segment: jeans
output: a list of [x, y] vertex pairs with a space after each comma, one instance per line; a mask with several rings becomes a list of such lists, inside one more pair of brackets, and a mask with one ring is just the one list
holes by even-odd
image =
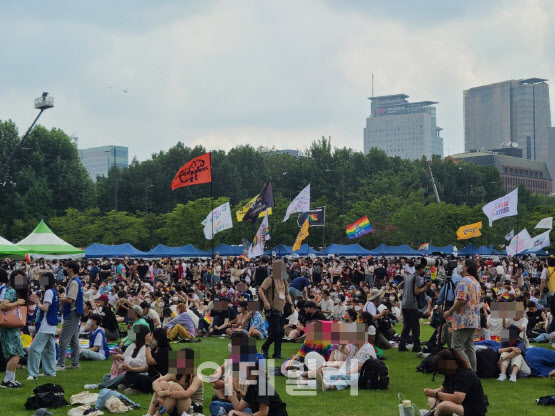
[[71, 346], [71, 359], [72, 365], [77, 366], [79, 365], [79, 332], [80, 316], [74, 309], [68, 318], [63, 321], [61, 333], [59, 339], [59, 349], [60, 351], [57, 365], [60, 367], [65, 367], [66, 358], [66, 354], [68, 346]]
[[297, 289], [293, 287], [289, 287], [289, 293], [290, 297], [293, 302], [295, 301], [297, 297], [302, 295], [302, 292]]
[[100, 389], [106, 388], [116, 390], [119, 384], [122, 384], [122, 382], [125, 376], [125, 374], [119, 375], [115, 377], [111, 379], [110, 380], [111, 374], [107, 374], [103, 376], [103, 381], [99, 386]]
[[329, 383], [326, 379], [327, 384], [335, 385], [336, 390], [342, 390], [348, 388], [354, 384], [358, 384], [359, 374], [333, 374], [329, 376]]
[[89, 360], [104, 360], [99, 354], [98, 352], [95, 352], [91, 350], [86, 349], [82, 349], [80, 353], [80, 359]]
[[418, 353], [421, 349], [420, 342], [420, 327], [418, 309], [408, 309], [402, 308], [403, 322], [403, 328], [400, 339], [399, 348], [404, 348], [408, 341], [409, 334], [412, 333], [413, 345], [413, 351]]
[[31, 345], [27, 361], [27, 367], [29, 375], [34, 377], [38, 376], [41, 360], [44, 373], [49, 376], [54, 376], [56, 373], [55, 369], [56, 363], [56, 355], [55, 334], [48, 334], [39, 332], [35, 336]]
[[374, 285], [374, 276], [372, 275], [365, 275], [365, 282], [368, 283], [368, 284], [371, 289]]
[[465, 328], [463, 329], [457, 329], [452, 332], [452, 348], [459, 352], [464, 359], [469, 363], [472, 369], [476, 372], [476, 355], [474, 347], [474, 336], [475, 328]]
[[272, 310], [271, 312], [267, 311], [266, 315], [266, 319], [268, 323], [268, 337], [264, 344], [261, 347], [263, 354], [267, 354], [270, 346], [274, 342], [274, 352], [273, 357], [275, 358], [281, 355], [281, 348], [282, 340], [284, 333], [284, 318], [282, 313], [278, 311]]
[[[212, 401], [209, 405], [211, 416], [215, 416], [226, 415], [232, 410], [233, 410], [233, 405], [229, 402], [218, 401], [216, 400], [217, 401]], [[252, 412], [249, 407], [243, 411], [249, 413], [253, 413]]]

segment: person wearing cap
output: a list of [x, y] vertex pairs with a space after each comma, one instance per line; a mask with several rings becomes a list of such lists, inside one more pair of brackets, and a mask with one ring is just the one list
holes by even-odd
[[531, 374], [531, 370], [525, 360], [526, 347], [523, 341], [520, 337], [520, 328], [515, 325], [511, 325], [502, 332], [506, 337], [508, 334], [508, 340], [502, 341], [498, 352], [500, 355], [498, 366], [500, 370], [500, 375], [497, 381], [505, 381], [507, 378], [507, 373], [510, 373], [510, 382], [516, 382], [518, 377], [526, 377]]
[[132, 324], [132, 327], [130, 331], [128, 331], [128, 336], [121, 340], [119, 347], [124, 352], [129, 346], [135, 342], [135, 332], [134, 330], [135, 326], [142, 325], [149, 327], [147, 321], [141, 318], [143, 310], [139, 305], [135, 305], [128, 309], [128, 316], [131, 320]]

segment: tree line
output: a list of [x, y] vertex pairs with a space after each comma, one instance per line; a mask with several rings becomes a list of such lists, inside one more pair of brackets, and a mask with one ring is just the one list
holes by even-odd
[[[428, 170], [423, 160], [412, 161], [388, 156], [381, 150], [373, 149], [367, 154], [344, 148], [333, 148], [331, 140], [323, 138], [315, 141], [296, 158], [269, 148], [254, 148], [248, 145], [234, 147], [229, 151], [212, 151], [214, 207], [228, 201], [232, 207], [234, 228], [216, 234], [213, 243], [241, 244], [243, 238], [251, 241], [259, 224], [237, 223], [234, 213], [260, 192], [265, 182], [272, 181], [276, 206], [270, 220], [271, 246], [281, 243], [292, 245], [299, 230], [295, 214], [285, 223], [281, 222], [291, 199], [310, 182], [311, 186], [311, 207], [326, 206], [326, 227], [310, 227], [309, 245], [322, 247], [331, 243], [348, 243], [345, 227], [367, 214], [375, 231], [353, 241], [371, 249], [382, 243], [391, 245], [406, 244], [416, 248], [425, 241], [435, 245], [455, 244], [460, 248], [467, 243], [457, 241], [455, 231], [459, 226], [483, 220], [482, 237], [470, 240], [476, 244], [505, 245], [504, 235], [517, 228], [516, 217], [497, 220], [491, 229], [481, 209], [484, 204], [504, 194], [501, 178], [494, 166], [481, 167], [471, 163], [456, 163], [434, 157], [430, 163], [442, 203], [436, 203]], [[202, 249], [209, 249], [213, 242], [204, 238], [202, 222], [211, 209], [210, 184], [191, 186], [171, 191], [170, 183], [178, 169], [189, 160], [206, 152], [203, 146], [188, 147], [180, 142], [166, 151], [161, 151], [144, 161], [133, 159], [126, 170], [109, 170], [108, 175], [93, 182], [80, 162], [77, 149], [64, 131], [37, 126], [32, 132], [0, 182], [0, 235], [17, 242], [31, 231], [43, 218], [60, 237], [77, 246], [84, 247], [96, 242], [107, 244], [130, 243], [142, 250], [148, 250], [159, 243], [176, 246], [192, 243]], [[523, 187], [519, 191], [519, 229], [526, 226], [530, 232], [541, 218], [555, 214], [555, 198], [531, 193]], [[19, 139], [16, 125], [11, 121], [0, 121], [0, 163], [5, 161]], [[118, 186], [118, 212], [114, 208], [114, 186]]]

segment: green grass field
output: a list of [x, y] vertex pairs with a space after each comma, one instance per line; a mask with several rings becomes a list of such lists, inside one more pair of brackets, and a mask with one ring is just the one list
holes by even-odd
[[[437, 376], [435, 382], [431, 382], [431, 376], [416, 372], [415, 368], [421, 360], [411, 352], [399, 353], [395, 348], [385, 352], [389, 370], [390, 382], [389, 391], [359, 391], [358, 397], [350, 397], [349, 390], [325, 392], [316, 396], [292, 397], [285, 392], [285, 377], [276, 377], [276, 388], [282, 399], [286, 402], [289, 415], [318, 415], [322, 414], [339, 415], [379, 415], [389, 416], [399, 415], [397, 394], [401, 393], [422, 408], [427, 403], [422, 392], [425, 387], [436, 388], [442, 383], [442, 376]], [[553, 408], [539, 406], [534, 403], [535, 399], [546, 395], [555, 394], [555, 384], [552, 380], [539, 378], [528, 378], [515, 383], [499, 382], [494, 379], [482, 380], [485, 392], [489, 399], [488, 415], [506, 415], [510, 413], [516, 415], [553, 415]], [[109, 372], [111, 360], [103, 362], [82, 362], [80, 370], [68, 370], [58, 374], [55, 378], [45, 377], [39, 379], [41, 384], [50, 382], [62, 385], [65, 390], [65, 396], [68, 401], [72, 395], [83, 391], [83, 384], [100, 382], [104, 374]], [[26, 381], [27, 373], [26, 369], [18, 369], [16, 378], [25, 385], [22, 389], [14, 390], [0, 389], [0, 415], [31, 415], [33, 411], [28, 411], [23, 407], [26, 400], [32, 393], [35, 383]], [[171, 344], [174, 350], [187, 346], [197, 350], [202, 361], [214, 361], [221, 364], [228, 356], [228, 339], [210, 338], [199, 343], [187, 344]], [[145, 407], [125, 414], [131, 415], [145, 415], [151, 395], [140, 395], [131, 397]], [[213, 393], [210, 384], [206, 382], [204, 394], [204, 413], [209, 415], [208, 405]], [[300, 344], [283, 343], [283, 355], [293, 355], [298, 349]], [[431, 334], [431, 328], [422, 326], [422, 339], [427, 339]], [[54, 415], [66, 415], [70, 407], [53, 410]], [[549, 348], [546, 343], [540, 346]]]

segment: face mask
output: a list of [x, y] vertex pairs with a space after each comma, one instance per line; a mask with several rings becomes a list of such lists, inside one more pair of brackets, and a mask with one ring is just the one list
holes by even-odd
[[178, 302], [179, 298], [177, 296], [173, 296], [175, 297], [172, 297], [173, 302]]
[[151, 342], [151, 348], [156, 348], [158, 344], [158, 342], [154, 340], [154, 341]]
[[391, 296], [389, 298], [390, 301], [394, 301], [395, 299], [395, 297]]
[[357, 296], [360, 296], [361, 294], [360, 290], [359, 292], [358, 290], [356, 293]]
[[242, 312], [242, 308], [240, 307], [238, 307], [237, 310], [239, 313]]
[[355, 306], [355, 311], [357, 311], [357, 312], [361, 310], [361, 307], [359, 306]]

